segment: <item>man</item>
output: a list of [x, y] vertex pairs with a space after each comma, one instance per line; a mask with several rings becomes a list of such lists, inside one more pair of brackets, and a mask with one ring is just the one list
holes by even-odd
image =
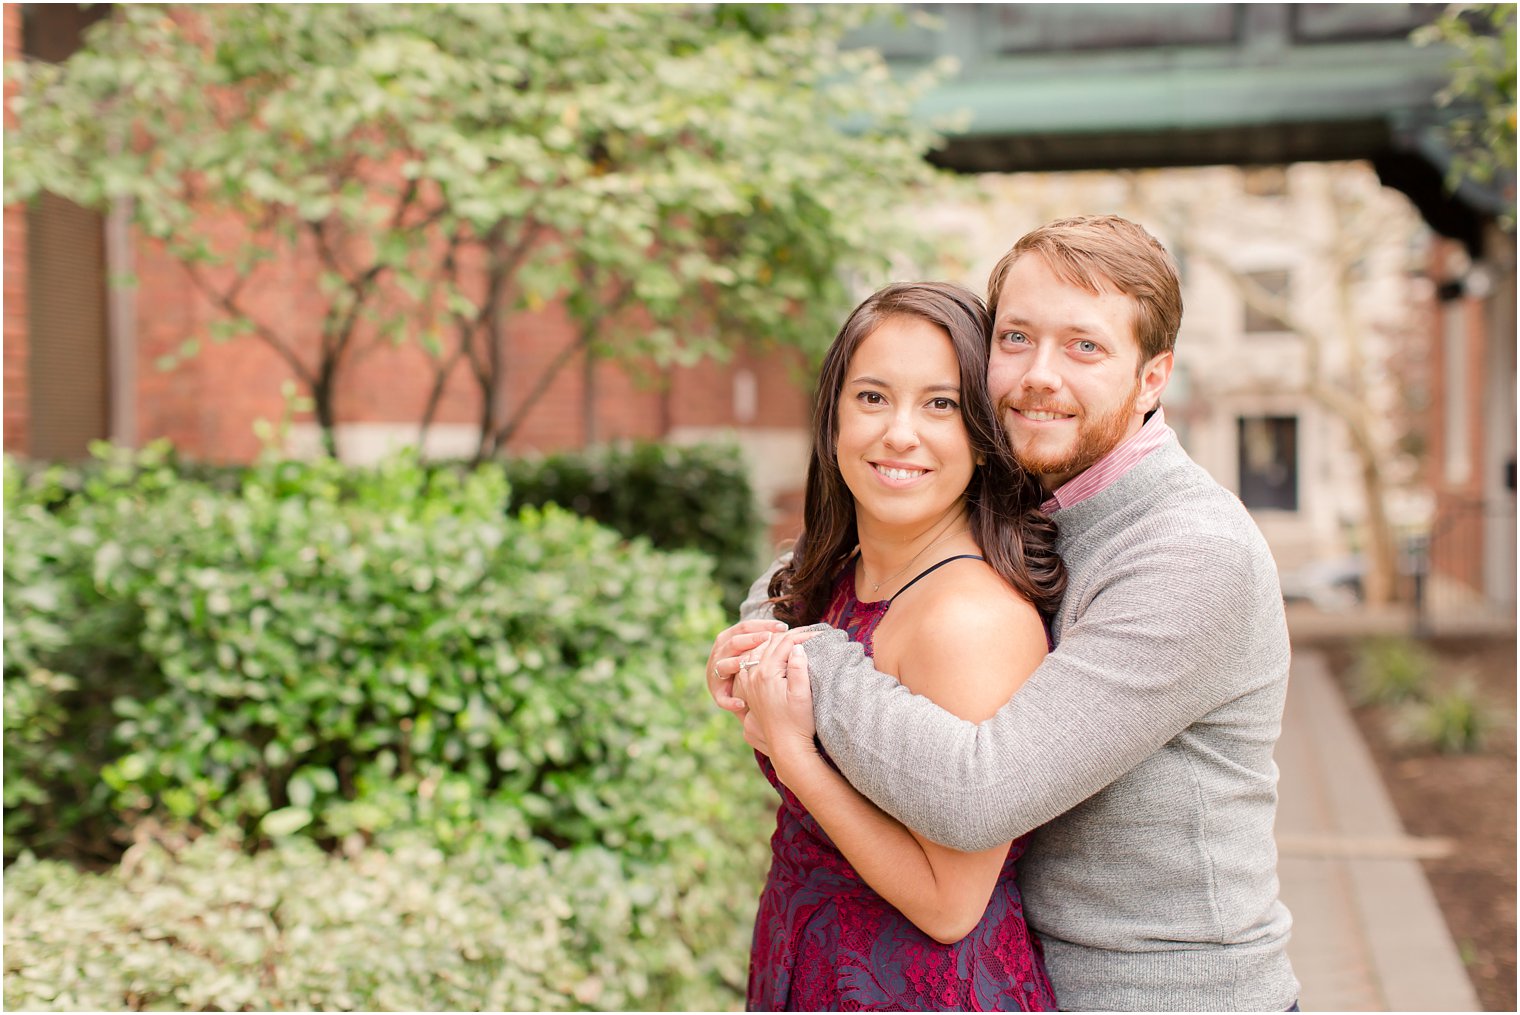
[[[994, 270], [988, 292], [994, 327], [988, 378], [1020, 462], [1041, 477], [1069, 573], [1068, 592], [1051, 628], [1056, 648], [997, 716], [978, 726], [958, 719], [877, 672], [842, 632], [823, 631], [804, 646], [819, 738], [848, 781], [906, 825], [958, 850], [979, 850], [1039, 828], [1019, 874], [1029, 921], [1040, 935], [1059, 1003], [1077, 1010], [1284, 1010], [1296, 1005], [1298, 986], [1285, 953], [1291, 918], [1277, 897], [1275, 844], [1276, 769], [1272, 759], [1286, 691], [1289, 650], [1276, 570], [1265, 542], [1241, 504], [1185, 455], [1160, 410], [1181, 317], [1180, 286], [1170, 257], [1144, 229], [1115, 216], [1054, 221], [1021, 238]], [[744, 681], [732, 688], [742, 658], [765, 639], [767, 575], [754, 587], [739, 624], [719, 636], [708, 664], [710, 688], [718, 704], [744, 715]]]

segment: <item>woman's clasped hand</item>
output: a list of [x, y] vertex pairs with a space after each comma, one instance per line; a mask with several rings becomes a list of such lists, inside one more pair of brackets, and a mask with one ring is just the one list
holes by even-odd
[[806, 659], [803, 643], [818, 632], [802, 629], [773, 634], [758, 649], [747, 654], [740, 662], [733, 696], [744, 703], [743, 722], [745, 737], [750, 746], [778, 763], [778, 755], [794, 749], [813, 751], [815, 728]]

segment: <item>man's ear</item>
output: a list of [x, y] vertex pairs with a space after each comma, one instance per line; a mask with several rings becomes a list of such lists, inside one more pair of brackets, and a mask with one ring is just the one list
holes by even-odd
[[1166, 351], [1155, 356], [1143, 366], [1139, 376], [1139, 390], [1136, 407], [1139, 412], [1148, 413], [1159, 405], [1161, 397], [1168, 382], [1174, 365], [1173, 351]]

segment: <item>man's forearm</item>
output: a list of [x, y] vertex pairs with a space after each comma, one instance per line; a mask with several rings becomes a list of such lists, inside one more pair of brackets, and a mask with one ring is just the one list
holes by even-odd
[[1081, 802], [1144, 759], [1182, 730], [1206, 706], [1164, 685], [1138, 691], [1147, 703], [1138, 709], [1135, 694], [1113, 695], [1112, 688], [1085, 681], [1081, 672], [1053, 653], [996, 716], [979, 725], [962, 720], [875, 670], [858, 645], [832, 630], [806, 644], [819, 739], [846, 779], [877, 805], [925, 837], [962, 851], [978, 851], [1021, 836]]
[[910, 691], [893, 677], [877, 672], [859, 644], [837, 631], [818, 635], [805, 646], [820, 740], [849, 782], [881, 808], [929, 839], [965, 851], [984, 849], [1017, 836], [998, 837], [1003, 823], [991, 820], [1001, 816], [968, 786], [979, 779], [956, 779], [956, 772], [966, 773], [976, 755], [976, 727]]

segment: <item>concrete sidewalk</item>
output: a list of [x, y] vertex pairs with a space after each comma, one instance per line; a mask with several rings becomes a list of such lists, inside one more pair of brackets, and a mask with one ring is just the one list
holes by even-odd
[[1289, 952], [1302, 987], [1300, 1005], [1304, 1011], [1477, 1011], [1479, 1003], [1418, 860], [1451, 847], [1446, 841], [1407, 837], [1360, 734], [1319, 653], [1295, 648], [1282, 733], [1276, 753], [1280, 775], [1277, 826], [1281, 896], [1295, 919]]

